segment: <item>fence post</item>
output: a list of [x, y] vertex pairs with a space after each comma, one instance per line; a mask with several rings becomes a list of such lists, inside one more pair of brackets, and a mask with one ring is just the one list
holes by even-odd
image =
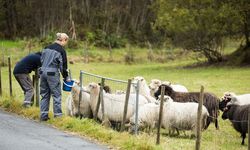
[[250, 150], [250, 136], [249, 138], [250, 132], [250, 106], [248, 109], [248, 150]]
[[0, 96], [2, 96], [2, 80], [1, 69], [1, 65], [0, 67]]
[[197, 130], [196, 139], [196, 145], [195, 149], [198, 150], [200, 150], [201, 134], [201, 121], [202, 117], [201, 119], [202, 109], [203, 102], [204, 92], [204, 88], [205, 87], [201, 86], [200, 95], [198, 108], [197, 117], [197, 128], [196, 132]]
[[[35, 79], [35, 75], [32, 75], [32, 84], [35, 89], [35, 81], [36, 83]], [[31, 101], [32, 103], [31, 102], [32, 106], [34, 104], [34, 100], [36, 95], [35, 91], [34, 94], [32, 97]]]
[[130, 94], [131, 82], [133, 80], [129, 79], [128, 78], [128, 82], [127, 87], [125, 100], [124, 109], [123, 118], [120, 131], [124, 131], [126, 118], [127, 114], [127, 112], [129, 97]]
[[39, 74], [37, 68], [35, 71], [35, 87], [36, 99], [35, 97], [36, 101], [36, 107], [39, 107], [40, 96], [39, 98], [40, 94], [39, 90], [40, 92], [39, 87], [40, 89], [39, 84]]
[[139, 102], [139, 89], [140, 83], [138, 80], [136, 87], [136, 98], [135, 113], [135, 135], [139, 134], [138, 133], [138, 116]]
[[9, 73], [9, 79], [10, 93], [11, 98], [13, 96], [12, 91], [12, 78], [11, 65], [11, 60], [9, 55], [8, 59]]
[[104, 103], [103, 95], [103, 91], [105, 80], [104, 78], [101, 79], [100, 92], [100, 98], [102, 109], [102, 117], [104, 121], [106, 116], [105, 114]]
[[162, 114], [163, 108], [163, 103], [165, 88], [165, 86], [162, 86], [161, 89], [161, 99], [160, 104], [159, 117], [157, 131], [157, 135], [156, 144], [159, 145], [160, 143], [160, 132], [162, 120], [162, 118], [163, 112]]
[[83, 80], [82, 78], [83, 74], [81, 70], [80, 73], [80, 90], [79, 97], [78, 110], [78, 115], [82, 116], [80, 114], [80, 103], [82, 98], [82, 94], [83, 88], [82, 89], [83, 82], [82, 84]]

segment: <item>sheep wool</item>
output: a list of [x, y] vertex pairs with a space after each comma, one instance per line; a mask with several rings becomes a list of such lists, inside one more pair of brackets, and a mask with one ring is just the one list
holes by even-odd
[[[103, 92], [104, 110], [104, 115], [106, 115], [109, 121], [120, 122], [122, 121], [123, 115], [124, 106], [126, 94], [113, 94]], [[95, 83], [91, 83], [88, 85], [88, 89], [90, 92], [90, 105], [93, 113], [95, 111], [97, 103], [99, 93], [100, 89], [99, 85]], [[128, 108], [127, 113], [126, 120], [129, 121], [129, 118], [134, 114], [135, 110], [136, 98], [136, 94], [131, 93], [129, 97]], [[148, 103], [146, 98], [140, 95], [139, 96], [139, 106], [141, 106], [147, 103]], [[102, 115], [102, 107], [101, 104], [97, 115], [97, 117], [101, 120], [103, 120]]]
[[[172, 129], [172, 130], [176, 129], [181, 130], [191, 130], [196, 134], [195, 129], [196, 131], [197, 115], [198, 107], [198, 103], [192, 102], [184, 103], [174, 102], [171, 97], [167, 96], [164, 96], [164, 100], [166, 101], [163, 108], [163, 115], [162, 126], [165, 128]], [[206, 124], [206, 121], [207, 117], [209, 114], [207, 110], [203, 105], [202, 108], [202, 129], [204, 129]]]

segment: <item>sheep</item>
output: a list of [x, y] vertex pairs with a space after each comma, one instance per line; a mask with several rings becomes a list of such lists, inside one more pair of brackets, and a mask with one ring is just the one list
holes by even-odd
[[[140, 107], [139, 111], [138, 112], [138, 129], [142, 129], [148, 127], [150, 131], [153, 129], [158, 121], [159, 115], [159, 106], [161, 105], [154, 103], [149, 103]], [[131, 130], [133, 130], [135, 125], [135, 113], [130, 119]]]
[[227, 92], [224, 94], [224, 98], [228, 100], [229, 100], [229, 104], [244, 105], [250, 104], [250, 94], [236, 95], [235, 93]]
[[219, 108], [222, 112], [226, 106], [229, 105], [235, 104], [236, 105], [246, 105], [250, 104], [250, 94], [236, 95], [235, 93], [229, 92], [225, 92], [222, 98], [222, 101], [219, 102]]
[[[145, 79], [143, 77], [139, 76], [133, 78], [133, 83], [137, 83], [139, 80], [139, 94], [143, 95], [148, 101], [149, 103], [156, 102], [156, 99], [155, 98], [151, 96], [149, 87], [148, 86]], [[132, 91], [135, 90], [135, 87], [134, 87]]]
[[250, 105], [241, 105], [243, 106], [233, 104], [231, 105], [226, 106], [222, 115], [222, 119], [224, 120], [229, 119], [231, 122], [235, 130], [241, 133], [242, 140], [241, 145], [244, 145], [244, 141], [246, 137], [246, 133], [248, 132], [248, 110], [250, 109]]
[[[124, 94], [112, 94], [104, 92], [103, 94], [103, 98], [105, 113], [109, 121], [120, 122], [121, 122], [123, 117], [123, 113], [125, 98], [126, 95]], [[86, 90], [90, 92], [90, 104], [92, 112], [96, 112], [95, 111], [100, 90], [100, 89], [99, 85], [95, 83], [89, 83], [89, 84]], [[130, 94], [129, 99], [128, 108], [127, 112], [126, 121], [129, 121], [129, 118], [134, 114], [135, 110], [136, 94]], [[139, 106], [141, 106], [147, 103], [148, 103], [146, 98], [140, 95], [139, 96]], [[105, 119], [103, 118], [102, 117], [102, 107], [101, 104], [97, 115], [97, 116], [99, 119], [103, 121]]]
[[[198, 103], [192, 102], [182, 103], [178, 102], [174, 102], [172, 98], [168, 96], [164, 96], [164, 100], [165, 102], [163, 106], [162, 126], [163, 128], [167, 128], [171, 130], [179, 129], [182, 130], [191, 130], [196, 134], [197, 116], [198, 107]], [[206, 129], [205, 128], [207, 117], [209, 114], [205, 106], [202, 106], [202, 129]]]
[[153, 96], [154, 96], [154, 94], [158, 89], [161, 84], [162, 84], [161, 81], [162, 80], [156, 79], [152, 79], [150, 85], [149, 83], [150, 95]]
[[[88, 93], [84, 92], [82, 92], [82, 98], [80, 102], [80, 112], [78, 108], [79, 106], [79, 102], [80, 86], [76, 83], [74, 83], [72, 87], [71, 93], [68, 97], [66, 101], [66, 115], [72, 116], [76, 116], [76, 117], [80, 116], [81, 118], [83, 117], [87, 118], [91, 118], [92, 116], [92, 112], [90, 106], [90, 95]], [[83, 88], [85, 90], [86, 90], [84, 86]]]
[[[160, 94], [161, 92], [161, 86], [165, 86], [165, 90], [164, 95], [167, 95], [171, 97], [174, 101], [179, 102], [194, 102], [198, 103], [199, 102], [200, 94], [199, 92], [176, 92], [168, 85], [163, 85], [163, 83], [155, 94], [156, 99]], [[207, 123], [206, 128], [208, 127], [211, 121], [215, 121], [215, 126], [217, 129], [219, 128], [218, 123], [218, 115], [219, 99], [217, 96], [211, 93], [206, 93], [208, 92], [204, 93], [204, 102], [203, 104], [207, 109], [209, 113], [209, 117], [207, 119]]]
[[178, 84], [172, 84], [168, 81], [162, 81], [158, 79], [152, 79], [150, 84], [149, 85], [150, 92], [151, 96], [154, 96], [154, 94], [158, 89], [161, 84], [170, 85], [170, 87], [172, 87], [174, 91], [179, 92], [188, 92], [187, 88], [185, 86]]
[[66, 113], [65, 111], [67, 117], [68, 116], [72, 116], [70, 117], [74, 116], [73, 113], [72, 99], [72, 95], [70, 94], [69, 94], [66, 100]]

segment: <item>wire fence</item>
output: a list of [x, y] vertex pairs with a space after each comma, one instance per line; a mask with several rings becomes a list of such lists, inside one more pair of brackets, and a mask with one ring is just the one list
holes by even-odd
[[[108, 87], [110, 93], [117, 94], [124, 94], [124, 101], [120, 101], [116, 99], [110, 99], [110, 100], [122, 103], [125, 106], [126, 99], [125, 98], [125, 94], [129, 94], [131, 93], [127, 93], [127, 87], [129, 86], [136, 89], [136, 103], [132, 103], [128, 101], [126, 105], [129, 104], [135, 104], [135, 128], [135, 134], [138, 134], [138, 112], [139, 106], [138, 108], [139, 102], [139, 92], [138, 83], [140, 82], [135, 83], [131, 82], [130, 84], [132, 85], [128, 85], [128, 81], [121, 80], [117, 79], [110, 78], [94, 74], [86, 72], [81, 70], [80, 73], [80, 80], [81, 78], [80, 84], [84, 86], [92, 82], [99, 83], [105, 91], [105, 87]], [[99, 110], [99, 103], [103, 104], [102, 105], [102, 113], [106, 114], [105, 113], [105, 109], [104, 106], [105, 101], [103, 98], [103, 94], [104, 93], [100, 94], [100, 98], [104, 101], [99, 102], [99, 99], [97, 103], [96, 110], [92, 113], [94, 113], [94, 117], [98, 117], [96, 116]], [[121, 129], [121, 122], [117, 122], [119, 123], [114, 125], [116, 129]], [[123, 122], [124, 120], [124, 116], [126, 119], [126, 114], [123, 114]], [[127, 108], [124, 107], [124, 110], [122, 111], [126, 111]], [[114, 106], [111, 108], [117, 107], [119, 106]], [[121, 116], [120, 121], [122, 117]], [[81, 99], [80, 97], [79, 100]]]

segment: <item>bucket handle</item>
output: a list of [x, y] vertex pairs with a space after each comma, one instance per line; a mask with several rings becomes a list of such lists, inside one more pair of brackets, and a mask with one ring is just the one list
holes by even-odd
[[74, 86], [72, 85], [70, 85], [66, 84], [63, 80], [63, 83], [67, 86], [71, 88]]

